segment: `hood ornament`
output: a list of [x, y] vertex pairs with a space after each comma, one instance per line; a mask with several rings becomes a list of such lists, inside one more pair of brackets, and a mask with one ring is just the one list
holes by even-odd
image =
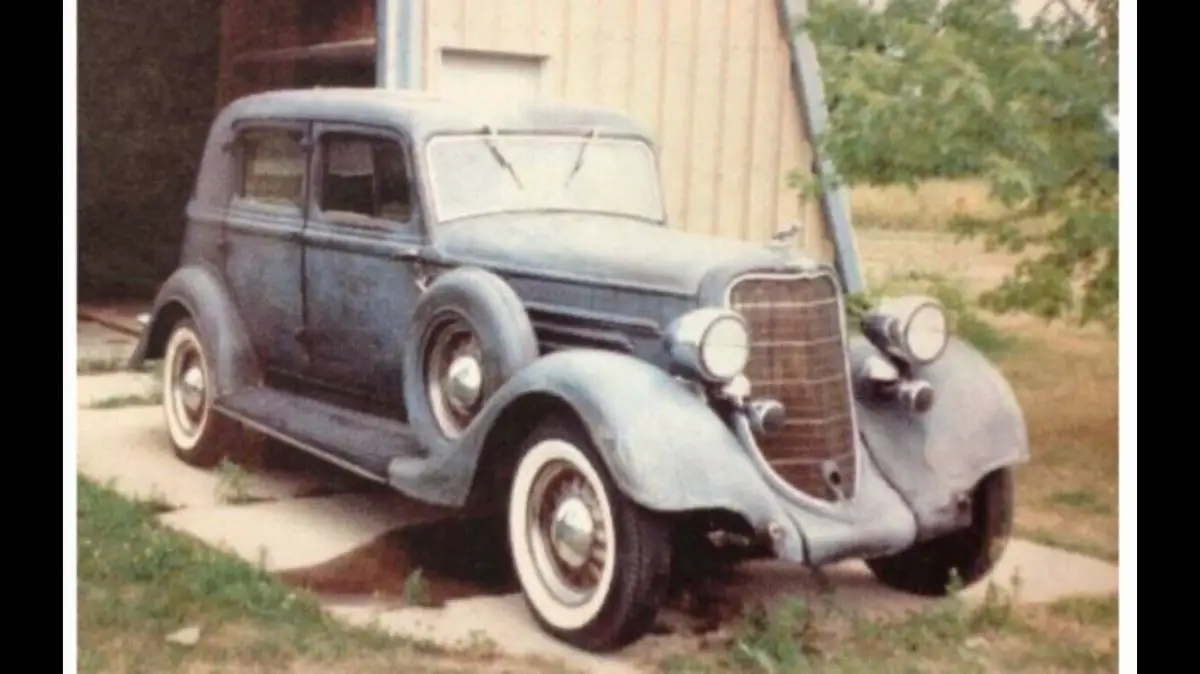
[[775, 233], [771, 235], [771, 246], [778, 248], [783, 248], [790, 247], [803, 231], [804, 225], [798, 218], [777, 229]]

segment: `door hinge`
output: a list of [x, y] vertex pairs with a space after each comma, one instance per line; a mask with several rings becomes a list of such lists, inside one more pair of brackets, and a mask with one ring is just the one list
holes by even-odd
[[414, 278], [414, 283], [422, 294], [426, 291], [435, 278], [435, 275], [428, 265], [418, 260], [413, 262], [412, 267]]

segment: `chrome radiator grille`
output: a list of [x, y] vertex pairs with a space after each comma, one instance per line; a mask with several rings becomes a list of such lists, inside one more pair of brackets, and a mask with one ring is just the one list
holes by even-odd
[[756, 395], [773, 397], [783, 404], [788, 414], [787, 428], [774, 437], [758, 439], [762, 456], [783, 481], [811, 496], [831, 500], [838, 498], [826, 477], [848, 498], [853, 495], [856, 475], [855, 432], [840, 292], [835, 279], [827, 274], [802, 276], [750, 275], [735, 281], [729, 290], [729, 306], [744, 315], [750, 329], [751, 351], [746, 373]]

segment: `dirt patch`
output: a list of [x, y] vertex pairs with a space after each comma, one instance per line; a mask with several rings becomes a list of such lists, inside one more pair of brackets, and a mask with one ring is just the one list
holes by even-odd
[[517, 588], [503, 538], [503, 529], [488, 519], [440, 522], [387, 533], [371, 542], [320, 565], [304, 569], [286, 571], [278, 575], [283, 581], [330, 598], [357, 598], [368, 597], [401, 604], [419, 594], [423, 606], [439, 606], [450, 600], [481, 596], [513, 593]]
[[[366, 602], [381, 608], [397, 608], [407, 605], [439, 607], [450, 601], [476, 597], [512, 594], [520, 591], [509, 557], [503, 524], [492, 517], [467, 520], [443, 521], [390, 532], [362, 546], [318, 566], [281, 572], [277, 576], [285, 582], [319, 595], [326, 602], [346, 605]], [[652, 633], [659, 635], [706, 635], [717, 631], [741, 614], [744, 603], [738, 588], [745, 575], [734, 567], [712, 562], [711, 557], [697, 553], [679, 555], [667, 602]]]

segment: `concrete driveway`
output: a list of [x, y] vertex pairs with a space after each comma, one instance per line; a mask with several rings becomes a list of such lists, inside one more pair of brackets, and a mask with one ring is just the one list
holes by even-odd
[[[602, 658], [573, 650], [543, 634], [531, 620], [519, 595], [506, 580], [475, 577], [418, 556], [440, 545], [450, 545], [447, 561], [495, 557], [495, 531], [470, 531], [442, 521], [446, 512], [416, 504], [390, 492], [290, 455], [255, 472], [194, 470], [175, 459], [169, 448], [159, 407], [145, 404], [98, 409], [115, 399], [135, 400], [156, 385], [150, 374], [114, 373], [79, 377], [78, 471], [131, 497], [157, 499], [170, 509], [159, 516], [162, 522], [320, 591], [330, 612], [352, 623], [374, 623], [397, 634], [449, 643], [485, 636], [510, 654], [557, 657], [574, 666], [600, 672], [635, 672], [638, 657], [689, 635], [652, 636], [620, 656]], [[1107, 594], [1117, 590], [1118, 574], [1115, 565], [1017, 539], [992, 577], [1002, 587], [1019, 575], [1021, 601], [1048, 601], [1070, 595]], [[892, 592], [875, 583], [863, 564], [852, 561], [826, 570], [842, 603], [871, 612], [921, 607], [926, 601]], [[748, 598], [813, 593], [817, 587], [810, 573], [769, 563], [751, 566], [724, 590]], [[400, 607], [397, 598], [408, 570], [419, 567], [426, 571], [431, 591], [443, 604], [436, 608]], [[486, 547], [482, 555], [453, 548], [466, 540]], [[964, 593], [977, 600], [987, 590], [984, 582]], [[372, 590], [392, 591], [392, 597], [370, 597]]]

